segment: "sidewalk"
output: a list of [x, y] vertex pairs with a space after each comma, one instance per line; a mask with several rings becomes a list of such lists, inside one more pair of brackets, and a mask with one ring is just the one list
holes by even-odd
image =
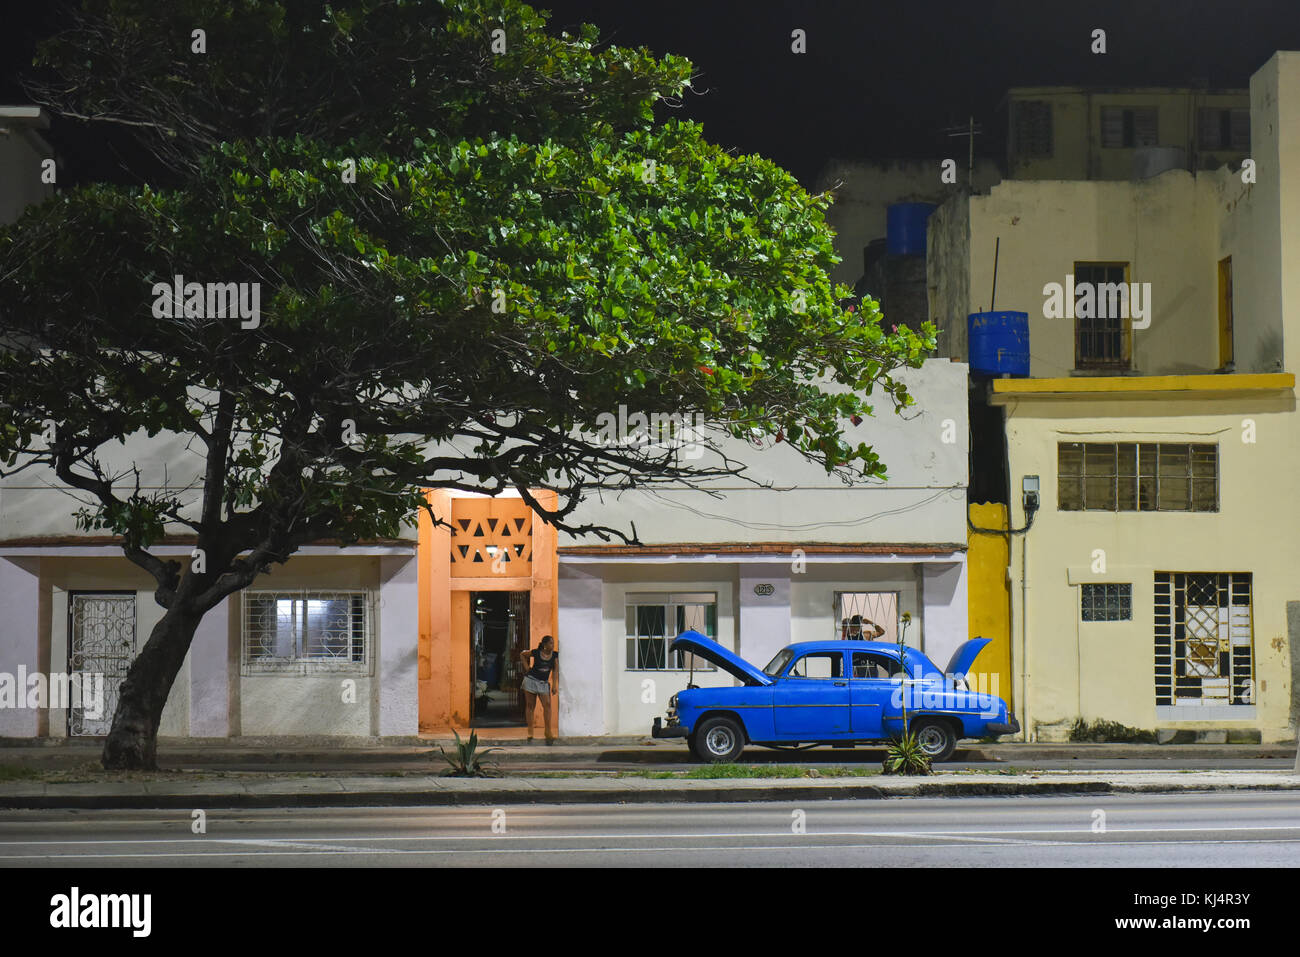
[[1031, 795], [1087, 795], [1121, 793], [1166, 793], [1249, 790], [1300, 791], [1300, 776], [1285, 771], [1242, 771], [1166, 772], [1137, 770], [1096, 772], [1044, 771], [1015, 774], [948, 772], [921, 778], [881, 777], [698, 780], [599, 777], [587, 778], [480, 778], [348, 776], [294, 778], [260, 775], [200, 780], [122, 780], [85, 783], [0, 781], [0, 809], [183, 809], [313, 807], [391, 807], [549, 803], [628, 803], [784, 801]]
[[[416, 767], [430, 760], [440, 769], [439, 747], [451, 751], [454, 738], [392, 739], [359, 744], [355, 739], [302, 738], [166, 739], [159, 742], [159, 766], [170, 769], [203, 769], [254, 765], [322, 771]], [[1018, 766], [1037, 761], [1110, 760], [1158, 765], [1166, 760], [1265, 759], [1295, 759], [1295, 744], [1058, 744], [1014, 743], [982, 744], [970, 742], [957, 748], [953, 762], [994, 762]], [[693, 764], [683, 742], [633, 737], [561, 738], [553, 746], [516, 739], [480, 738], [479, 746], [499, 748], [489, 758], [504, 766], [533, 763], [562, 764], [574, 769], [597, 768], [611, 764]], [[42, 769], [71, 768], [99, 762], [102, 743], [92, 740], [0, 739], [0, 765]], [[830, 764], [879, 762], [882, 750], [864, 747], [849, 750], [826, 748], [797, 752], [747, 748], [739, 763], [772, 764]]]

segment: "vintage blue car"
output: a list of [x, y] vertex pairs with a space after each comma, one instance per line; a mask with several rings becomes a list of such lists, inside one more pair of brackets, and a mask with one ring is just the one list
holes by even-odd
[[672, 642], [670, 650], [690, 652], [712, 662], [744, 683], [740, 686], [698, 687], [692, 684], [670, 699], [666, 724], [656, 717], [651, 733], [656, 738], [685, 737], [693, 754], [703, 762], [736, 761], [747, 743], [777, 748], [824, 744], [842, 747], [886, 741], [902, 735], [904, 704], [909, 727], [934, 762], [949, 759], [959, 739], [1015, 733], [1021, 725], [1001, 698], [968, 689], [965, 679], [973, 662], [990, 639], [975, 638], [960, 645], [943, 671], [919, 650], [890, 643], [854, 640], [834, 640], [794, 643], [783, 649], [761, 670], [697, 631], [685, 631]]

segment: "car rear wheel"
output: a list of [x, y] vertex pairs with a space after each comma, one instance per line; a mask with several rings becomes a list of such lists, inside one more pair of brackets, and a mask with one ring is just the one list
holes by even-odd
[[727, 763], [735, 761], [742, 753], [745, 740], [743, 731], [737, 722], [728, 717], [713, 717], [701, 722], [695, 730], [691, 743], [692, 750], [700, 760], [713, 763]]
[[954, 753], [957, 743], [957, 736], [951, 724], [944, 720], [932, 718], [922, 718], [912, 723], [911, 729], [924, 753], [934, 762], [946, 761]]

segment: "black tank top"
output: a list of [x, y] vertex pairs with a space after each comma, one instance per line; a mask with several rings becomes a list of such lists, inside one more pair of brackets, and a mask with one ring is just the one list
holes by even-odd
[[527, 673], [528, 677], [544, 682], [549, 681], [550, 675], [558, 659], [558, 651], [552, 651], [550, 659], [543, 659], [539, 650], [531, 650], [533, 665]]

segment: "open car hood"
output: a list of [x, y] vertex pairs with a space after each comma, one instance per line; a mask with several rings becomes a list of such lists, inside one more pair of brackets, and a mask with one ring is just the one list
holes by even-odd
[[672, 641], [669, 647], [670, 651], [689, 651], [715, 664], [747, 684], [763, 686], [774, 684], [773, 680], [761, 670], [701, 633], [688, 629]]
[[959, 646], [952, 655], [945, 670], [945, 674], [951, 676], [959, 674], [965, 676], [984, 647], [991, 643], [991, 639], [981, 637], [968, 640]]

